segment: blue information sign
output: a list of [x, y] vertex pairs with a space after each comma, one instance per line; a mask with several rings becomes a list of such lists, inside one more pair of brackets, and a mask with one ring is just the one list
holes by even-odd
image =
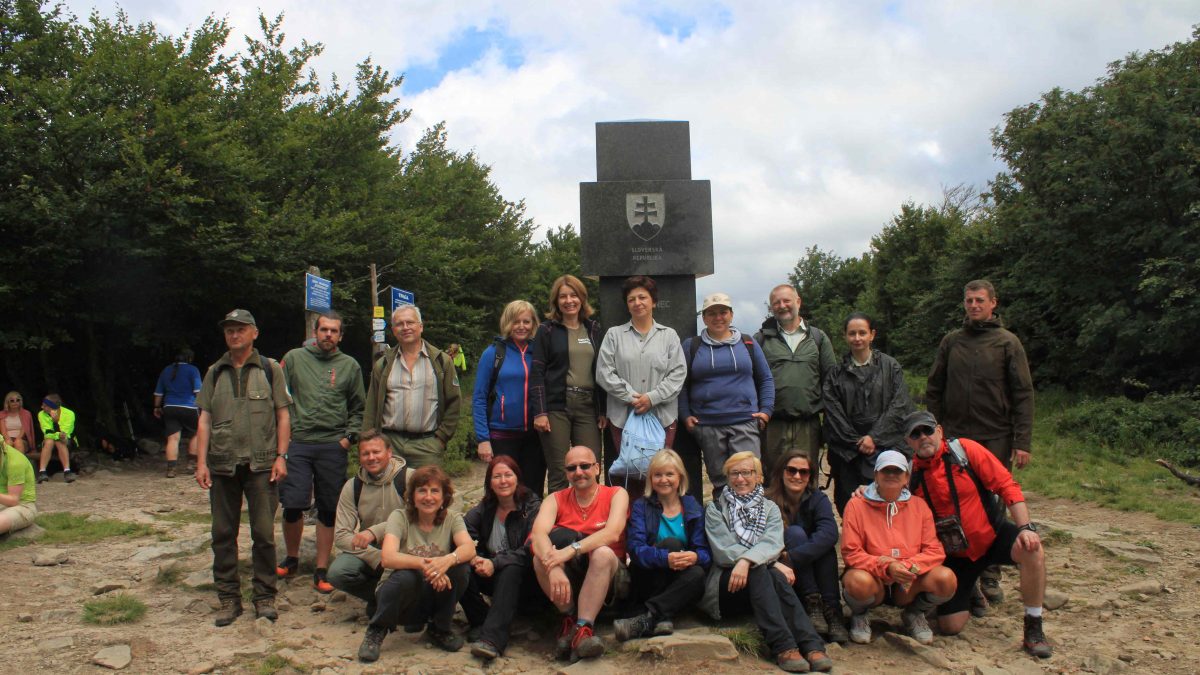
[[415, 305], [415, 297], [413, 293], [409, 291], [393, 287], [389, 287], [390, 293], [390, 312], [394, 313], [397, 308], [402, 305]]
[[332, 281], [307, 273], [306, 274], [305, 297], [305, 310], [313, 312], [329, 312], [332, 308], [331, 302], [332, 296]]

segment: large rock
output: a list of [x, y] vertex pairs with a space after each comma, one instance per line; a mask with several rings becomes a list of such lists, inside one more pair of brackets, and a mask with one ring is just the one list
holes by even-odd
[[931, 666], [949, 671], [956, 669], [953, 665], [940, 650], [921, 644], [909, 636], [886, 632], [882, 635], [891, 644], [920, 658]]
[[40, 622], [51, 623], [59, 623], [76, 618], [78, 614], [76, 609], [56, 609], [43, 611], [39, 616]]
[[11, 540], [35, 541], [45, 534], [46, 530], [35, 523], [27, 527], [16, 531], [7, 533], [0, 535], [0, 542]]
[[1110, 540], [1095, 541], [1096, 545], [1115, 556], [1130, 561], [1149, 564], [1158, 564], [1162, 562], [1161, 557], [1152, 549], [1127, 542]]
[[74, 643], [73, 637], [69, 636], [62, 636], [58, 637], [48, 638], [38, 642], [38, 648], [43, 651], [57, 651], [73, 647]]
[[1069, 596], [1064, 592], [1051, 589], [1046, 589], [1043, 601], [1043, 607], [1048, 610], [1057, 610], [1067, 605], [1069, 601]]
[[191, 573], [181, 580], [182, 585], [192, 589], [198, 590], [211, 586], [214, 582], [211, 568], [205, 568]]
[[34, 566], [54, 566], [63, 564], [69, 561], [69, 554], [67, 550], [63, 549], [42, 549], [35, 554], [32, 561]]
[[124, 582], [111, 581], [107, 582], [100, 582], [92, 585], [91, 589], [92, 595], [101, 595], [112, 591], [128, 589], [128, 584]]
[[115, 670], [119, 670], [128, 666], [132, 660], [131, 650], [129, 645], [114, 645], [101, 650], [93, 656], [92, 662], [103, 667]]
[[190, 539], [167, 543], [159, 545], [140, 548], [128, 559], [133, 563], [144, 563], [169, 557], [189, 554], [195, 552], [203, 546], [211, 542], [211, 534], [204, 534]]
[[729, 661], [737, 660], [738, 655], [737, 650], [729, 639], [721, 635], [709, 634], [693, 634], [679, 633], [671, 635], [651, 637], [643, 642], [638, 651], [643, 654], [650, 654], [666, 660], [675, 661], [680, 659]]
[[1145, 580], [1128, 584], [1119, 588], [1118, 592], [1124, 594], [1135, 594], [1156, 595], [1163, 592], [1163, 586], [1161, 582], [1151, 579]]
[[1121, 673], [1128, 672], [1129, 666], [1123, 662], [1113, 658], [1096, 653], [1092, 653], [1085, 657], [1081, 664], [1084, 670], [1100, 675], [1109, 675], [1113, 673]]

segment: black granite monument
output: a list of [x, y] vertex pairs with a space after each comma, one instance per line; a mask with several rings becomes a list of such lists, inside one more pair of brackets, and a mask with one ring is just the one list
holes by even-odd
[[629, 320], [620, 288], [624, 278], [638, 273], [653, 277], [659, 288], [659, 300], [654, 319], [675, 329], [682, 339], [696, 334], [695, 278], [714, 273], [710, 182], [691, 179], [689, 122], [640, 120], [596, 123], [597, 181], [580, 183], [580, 215], [583, 273], [600, 279], [601, 320], [606, 328]]

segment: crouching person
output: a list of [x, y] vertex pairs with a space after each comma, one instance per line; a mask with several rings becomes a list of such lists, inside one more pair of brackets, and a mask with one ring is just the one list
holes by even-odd
[[851, 610], [850, 640], [863, 644], [870, 642], [871, 630], [867, 615], [869, 609], [886, 602], [903, 608], [902, 619], [907, 633], [921, 644], [932, 644], [933, 635], [925, 616], [926, 612], [947, 601], [955, 594], [956, 580], [952, 571], [942, 565], [945, 553], [936, 533], [932, 513], [921, 499], [913, 499], [908, 489], [908, 461], [900, 452], [888, 450], [878, 454], [875, 465], [875, 481], [848, 502], [844, 515], [841, 550], [846, 569], [842, 577], [845, 599]]
[[603, 640], [595, 635], [594, 620], [610, 595], [614, 579], [625, 558], [625, 529], [629, 500], [624, 488], [599, 485], [600, 466], [593, 451], [583, 445], [570, 448], [564, 459], [564, 471], [570, 486], [554, 493], [543, 502], [533, 526], [531, 541], [535, 572], [540, 586], [562, 615], [556, 646], [556, 659], [573, 661], [600, 656], [605, 650]]
[[402, 621], [406, 628], [419, 627], [427, 622], [426, 636], [434, 645], [451, 652], [460, 650], [465, 640], [452, 631], [451, 622], [457, 604], [466, 590], [470, 573], [470, 561], [475, 557], [476, 549], [460, 513], [447, 513], [455, 492], [449, 478], [437, 465], [427, 465], [413, 472], [409, 482], [405, 509], [394, 511], [388, 518], [381, 553], [384, 577], [376, 593], [377, 606], [358, 652], [360, 661], [371, 662], [378, 660], [383, 639]]
[[376, 609], [376, 588], [383, 573], [381, 548], [388, 518], [394, 511], [404, 508], [405, 479], [407, 473], [405, 459], [393, 457], [390, 439], [376, 430], [368, 430], [360, 436], [358, 446], [359, 470], [356, 477], [343, 485], [338, 502], [334, 530], [334, 544], [339, 553], [328, 569], [328, 581], [333, 587], [365, 601], [367, 618], [373, 617]]

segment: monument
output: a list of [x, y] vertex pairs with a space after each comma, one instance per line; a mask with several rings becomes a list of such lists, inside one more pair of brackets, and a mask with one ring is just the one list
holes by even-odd
[[640, 273], [652, 277], [658, 285], [659, 299], [654, 319], [675, 329], [682, 339], [696, 334], [695, 278], [714, 273], [710, 182], [705, 180], [691, 180], [690, 127], [687, 121], [636, 120], [596, 123], [597, 181], [580, 183], [580, 220], [583, 273], [600, 280], [601, 321], [605, 329], [629, 320], [620, 288], [624, 278]]

